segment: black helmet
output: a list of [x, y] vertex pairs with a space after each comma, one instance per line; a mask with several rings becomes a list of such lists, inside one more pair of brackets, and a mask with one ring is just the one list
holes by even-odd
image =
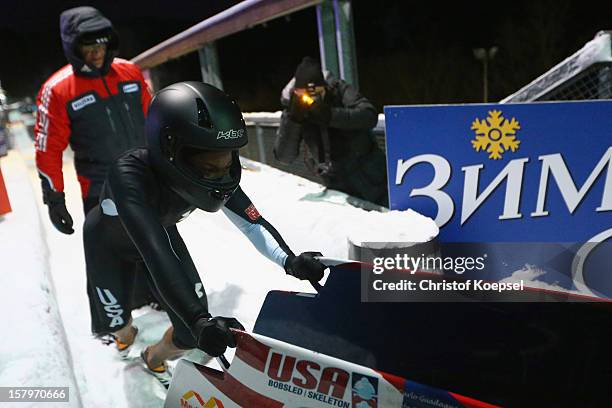
[[[166, 181], [170, 188], [191, 204], [205, 211], [214, 212], [220, 209], [227, 201], [239, 185], [241, 174], [241, 168], [237, 150], [248, 143], [246, 126], [239, 107], [233, 99], [222, 91], [210, 85], [199, 82], [181, 82], [169, 86], [159, 91], [154, 97], [150, 105], [146, 121], [145, 133], [152, 163], [159, 176]], [[193, 166], [189, 158], [199, 154], [207, 154], [212, 152], [231, 152], [231, 161], [223, 174], [207, 177], [198, 172]]]

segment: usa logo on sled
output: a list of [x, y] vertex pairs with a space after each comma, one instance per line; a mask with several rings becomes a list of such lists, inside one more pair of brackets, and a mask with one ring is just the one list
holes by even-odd
[[[352, 363], [264, 336], [235, 331], [237, 350], [229, 368], [220, 371], [184, 360], [178, 362], [166, 397], [165, 408], [182, 408], [203, 403], [206, 408], [220, 407], [227, 408], [253, 407], [272, 408], [334, 407], [347, 408], [401, 408], [407, 406], [416, 406], [426, 408], [438, 408], [437, 401], [445, 401], [448, 407], [459, 408], [495, 408], [492, 405], [428, 386], [420, 385], [421, 400], [415, 405], [405, 405], [405, 396], [407, 381], [403, 378]], [[215, 397], [206, 400], [203, 395]]]

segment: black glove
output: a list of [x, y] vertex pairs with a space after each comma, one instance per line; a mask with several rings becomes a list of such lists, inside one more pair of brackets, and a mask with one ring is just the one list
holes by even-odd
[[234, 318], [230, 318], [217, 316], [213, 318], [203, 317], [197, 320], [192, 331], [197, 340], [197, 347], [211, 356], [217, 357], [225, 353], [227, 347], [236, 347], [236, 342], [229, 328], [245, 330], [243, 326]]
[[65, 234], [70, 234], [74, 233], [72, 218], [67, 209], [65, 203], [65, 196], [63, 192], [59, 192], [48, 190], [43, 192], [43, 202], [48, 206], [49, 216], [51, 221], [57, 230]]
[[301, 280], [308, 280], [314, 282], [319, 282], [323, 277], [326, 266], [314, 257], [323, 255], [319, 252], [304, 252], [298, 256], [290, 255], [287, 259], [284, 266], [286, 273], [295, 277]]
[[309, 108], [307, 115], [307, 121], [326, 127], [329, 126], [332, 114], [331, 106], [322, 99], [318, 99]]

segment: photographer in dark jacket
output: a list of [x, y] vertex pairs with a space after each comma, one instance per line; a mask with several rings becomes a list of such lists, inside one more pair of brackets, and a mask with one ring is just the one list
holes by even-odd
[[326, 187], [343, 191], [351, 195], [382, 205], [387, 205], [386, 175], [384, 154], [378, 147], [371, 130], [377, 124], [377, 114], [374, 106], [353, 87], [342, 80], [333, 79], [329, 74], [325, 79], [318, 61], [306, 56], [296, 69], [295, 76], [287, 85], [281, 94], [281, 102], [285, 108], [282, 115], [274, 149], [275, 158], [284, 163], [290, 163], [297, 158], [302, 140], [305, 147], [304, 158], [306, 165], [315, 175], [319, 176]]

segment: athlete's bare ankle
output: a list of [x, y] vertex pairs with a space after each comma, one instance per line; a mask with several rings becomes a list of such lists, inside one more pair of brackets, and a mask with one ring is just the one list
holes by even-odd
[[135, 337], [137, 332], [135, 327], [130, 323], [119, 330], [113, 333], [117, 337], [118, 341], [124, 344], [131, 345], [135, 341]]
[[144, 353], [145, 361], [148, 367], [152, 369], [160, 366], [164, 362], [163, 358], [160, 358], [158, 349], [157, 345], [148, 346]]
[[150, 368], [154, 368], [160, 366], [164, 361], [168, 360], [172, 360], [181, 356], [188, 350], [180, 349], [173, 345], [162, 340], [155, 344], [148, 347], [145, 353], [145, 359], [147, 364]]

